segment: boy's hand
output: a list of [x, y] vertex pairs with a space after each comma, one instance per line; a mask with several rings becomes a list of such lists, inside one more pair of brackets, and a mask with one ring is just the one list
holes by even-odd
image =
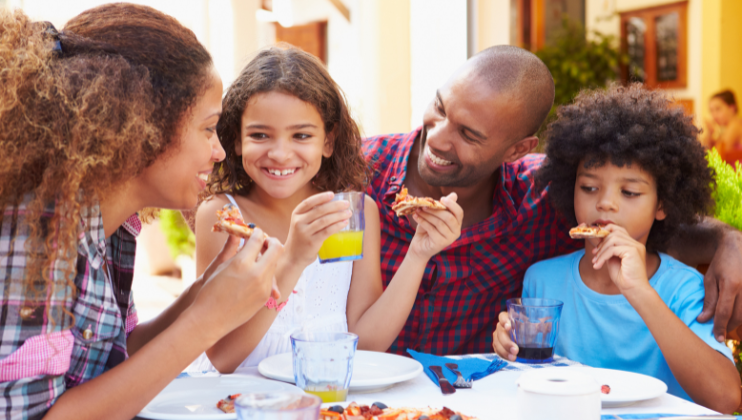
[[347, 225], [352, 213], [348, 209], [350, 205], [348, 201], [331, 201], [335, 194], [331, 192], [324, 192], [310, 197], [300, 203], [293, 211], [288, 237], [285, 245], [287, 257], [293, 262], [306, 266], [312, 263], [317, 257], [318, 252], [325, 239], [341, 230]]
[[510, 333], [512, 326], [507, 312], [501, 312], [499, 315], [499, 319], [496, 330], [493, 334], [493, 346], [496, 353], [505, 360], [515, 361], [519, 350], [518, 346], [510, 339]]
[[448, 209], [446, 210], [438, 210], [427, 208], [419, 208], [411, 215], [417, 224], [416, 232], [411, 242], [409, 251], [417, 255], [426, 260], [442, 250], [455, 241], [460, 236], [463, 217], [463, 209], [458, 205], [456, 193], [452, 193], [447, 196], [441, 198], [440, 202]]
[[611, 232], [593, 251], [594, 255], [592, 261], [594, 269], [599, 270], [606, 264], [611, 278], [623, 295], [649, 286], [646, 270], [646, 251], [645, 246], [632, 238], [624, 228], [610, 223], [605, 229]]

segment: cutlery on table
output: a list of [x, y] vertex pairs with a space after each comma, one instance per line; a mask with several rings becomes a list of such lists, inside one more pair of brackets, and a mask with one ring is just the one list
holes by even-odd
[[445, 366], [452, 372], [457, 375], [457, 378], [453, 385], [456, 388], [471, 388], [474, 380], [466, 380], [463, 376], [458, 369], [458, 365], [454, 363], [446, 363]]
[[455, 389], [445, 377], [442, 372], [442, 367], [433, 365], [429, 367], [436, 377], [437, 377], [439, 385], [443, 394], [446, 395], [455, 393]]

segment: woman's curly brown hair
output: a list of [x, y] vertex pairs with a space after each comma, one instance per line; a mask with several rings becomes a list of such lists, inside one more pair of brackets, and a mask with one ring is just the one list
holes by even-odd
[[318, 189], [326, 191], [364, 190], [369, 170], [361, 150], [361, 135], [357, 125], [350, 115], [350, 111], [342, 92], [319, 60], [307, 53], [286, 44], [263, 49], [243, 70], [227, 91], [223, 104], [222, 114], [217, 125], [217, 134], [226, 153], [225, 160], [216, 164], [207, 189], [209, 194], [220, 194], [224, 193], [245, 195], [251, 190], [252, 181], [243, 168], [241, 157], [236, 154], [235, 145], [241, 138], [242, 117], [248, 102], [254, 95], [274, 91], [286, 93], [314, 106], [321, 116], [325, 131], [333, 141], [333, 152], [330, 158], [323, 157], [320, 169], [313, 182]]
[[[193, 102], [205, 85], [210, 63], [199, 72], [203, 77], [184, 77], [185, 82], [166, 85], [179, 76], [179, 68], [193, 70], [203, 50], [193, 34], [173, 19], [151, 8], [126, 4], [102, 6], [77, 16], [58, 34], [46, 24], [32, 21], [20, 11], [0, 10], [0, 106], [0, 226], [5, 215], [11, 215], [14, 224], [18, 213], [12, 209], [28, 198], [24, 223], [30, 228], [26, 244], [27, 257], [23, 291], [40, 306], [59, 290], [64, 290], [70, 300], [75, 294], [77, 244], [82, 212], [116, 191], [119, 186], [139, 173], [176, 144], [177, 123], [185, 117], [189, 107], [172, 104], [180, 99]], [[134, 28], [121, 39], [109, 39], [102, 34], [119, 27]], [[185, 47], [175, 58], [157, 49], [168, 49], [176, 46]], [[53, 264], [63, 268], [63, 278], [51, 278]], [[52, 323], [59, 316], [46, 306]], [[146, 54], [161, 54], [162, 63]], [[43, 215], [51, 205], [54, 209], [54, 215]], [[190, 48], [197, 58], [186, 57]], [[186, 60], [186, 65], [178, 66], [178, 60]]]
[[713, 170], [708, 167], [703, 147], [697, 140], [698, 130], [692, 123], [692, 118], [683, 114], [683, 109], [675, 105], [661, 92], [648, 90], [638, 83], [627, 87], [611, 86], [605, 90], [584, 91], [577, 96], [573, 104], [560, 107], [557, 112], [558, 118], [547, 127], [546, 160], [537, 173], [536, 180], [541, 188], [549, 187], [548, 193], [558, 211], [575, 224], [574, 191], [578, 166], [582, 163], [585, 168], [599, 167], [608, 162], [620, 167], [635, 164], [653, 176], [656, 182], [658, 199], [666, 215], [664, 220], [654, 222], [647, 243], [649, 249], [662, 250], [681, 224], [692, 224], [712, 210], [714, 204], [711, 194]]

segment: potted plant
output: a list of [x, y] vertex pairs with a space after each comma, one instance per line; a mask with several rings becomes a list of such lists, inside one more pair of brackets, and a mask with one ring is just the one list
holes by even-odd
[[710, 167], [714, 169], [716, 184], [713, 191], [713, 197], [716, 204], [714, 217], [723, 222], [742, 231], [742, 166], [738, 161], [734, 168], [723, 160], [716, 149], [711, 149], [707, 154], [707, 158]]
[[165, 235], [166, 242], [170, 252], [176, 264], [181, 271], [181, 278], [183, 282], [183, 287], [186, 288], [195, 281], [196, 275], [195, 262], [193, 258], [195, 253], [195, 236], [179, 211], [171, 210], [161, 210], [159, 213], [160, 225]]
[[[547, 125], [556, 118], [556, 109], [561, 105], [571, 103], [579, 92], [585, 89], [594, 89], [603, 88], [618, 78], [620, 64], [627, 62], [627, 56], [621, 53], [618, 40], [615, 36], [603, 34], [597, 31], [587, 32], [579, 22], [572, 21], [565, 17], [562, 21], [562, 26], [554, 38], [544, 47], [534, 53], [548, 66], [555, 83], [555, 97], [553, 106], [546, 120], [542, 125], [540, 132], [544, 130]], [[540, 141], [539, 150], [544, 146]]]

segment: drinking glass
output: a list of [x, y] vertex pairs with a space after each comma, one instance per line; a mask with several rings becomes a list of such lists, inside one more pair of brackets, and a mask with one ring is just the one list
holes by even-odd
[[332, 201], [344, 200], [350, 203], [349, 209], [352, 213], [348, 225], [339, 232], [332, 235], [324, 241], [318, 253], [320, 261], [320, 263], [326, 263], [355, 260], [363, 258], [363, 236], [365, 228], [365, 220], [364, 211], [365, 193], [361, 192], [342, 192], [336, 193]]
[[563, 302], [552, 299], [528, 298], [515, 298], [507, 300], [507, 305], [511, 326], [511, 339], [518, 345], [519, 349], [516, 361], [523, 363], [547, 363], [553, 361], [553, 349], [557, 337]]
[[235, 402], [235, 411], [239, 420], [318, 420], [320, 409], [322, 403], [321, 399], [313, 395], [305, 395], [282, 392], [274, 392], [270, 393], [255, 393], [242, 395]]
[[297, 386], [306, 392], [320, 397], [324, 403], [345, 401], [347, 394], [353, 370], [353, 362], [359, 336], [350, 333], [314, 332], [300, 332], [291, 335], [293, 355], [294, 375]]

